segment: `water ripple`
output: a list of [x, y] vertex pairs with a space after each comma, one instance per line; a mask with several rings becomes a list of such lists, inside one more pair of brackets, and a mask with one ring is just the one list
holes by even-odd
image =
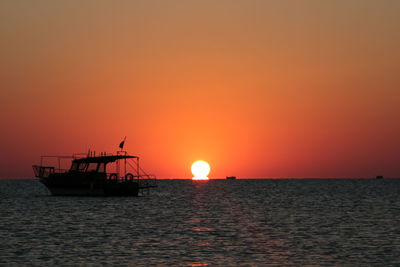
[[51, 197], [38, 181], [0, 181], [0, 265], [84, 265], [89, 264], [151, 266], [298, 266], [302, 265], [315, 266], [333, 265], [358, 266], [383, 266], [400, 264], [400, 226], [400, 180], [248, 180], [199, 182], [173, 180], [159, 182], [159, 188], [148, 197], [130, 198]]

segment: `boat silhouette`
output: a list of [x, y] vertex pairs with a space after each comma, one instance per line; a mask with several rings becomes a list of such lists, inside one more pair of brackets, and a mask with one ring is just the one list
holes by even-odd
[[[156, 176], [148, 174], [139, 166], [139, 157], [130, 155], [125, 151], [119, 151], [115, 154], [102, 153], [97, 157], [94, 152], [89, 152], [85, 157], [79, 157], [83, 154], [75, 154], [71, 157], [67, 156], [41, 156], [41, 165], [32, 165], [35, 175], [41, 183], [45, 185], [52, 195], [63, 196], [137, 196], [149, 193], [150, 188], [156, 187]], [[60, 161], [66, 159], [72, 159], [71, 167], [67, 170], [60, 169]], [[47, 166], [42, 164], [44, 160], [48, 160], [50, 158], [54, 159], [58, 161], [58, 169], [54, 166]]]

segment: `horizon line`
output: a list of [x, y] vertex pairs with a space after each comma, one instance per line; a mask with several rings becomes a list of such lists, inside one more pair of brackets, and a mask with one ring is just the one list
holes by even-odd
[[[288, 180], [295, 179], [300, 180], [313, 179], [317, 180], [340, 179], [376, 179], [376, 177], [248, 177], [238, 178], [238, 177], [234, 180]], [[0, 180], [38, 180], [40, 179], [33, 177], [29, 177], [31, 178], [0, 178]], [[156, 180], [192, 180], [192, 178], [172, 178], [165, 177], [161, 178], [156, 178]], [[209, 178], [209, 180], [228, 180], [225, 178]], [[383, 177], [383, 179], [400, 179], [400, 177]]]

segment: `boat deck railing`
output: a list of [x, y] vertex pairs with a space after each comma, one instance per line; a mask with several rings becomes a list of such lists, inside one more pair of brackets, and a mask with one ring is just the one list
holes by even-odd
[[[149, 174], [142, 169], [139, 164], [139, 157], [134, 156], [131, 158], [126, 158], [120, 159], [123, 165], [117, 164], [114, 172], [106, 172], [105, 175], [106, 179], [110, 181], [121, 182], [127, 182], [134, 181], [139, 183], [139, 187], [144, 188], [156, 187], [156, 175]], [[76, 153], [71, 156], [63, 156], [49, 155], [41, 156], [40, 165], [34, 165], [33, 168], [36, 177], [42, 178], [46, 178], [52, 174], [57, 173], [66, 173], [70, 171], [69, 169], [62, 168], [62, 161], [66, 160], [70, 161], [87, 157], [96, 157], [95, 151], [90, 151], [87, 153]], [[98, 156], [129, 156], [126, 151], [117, 151], [117, 153], [111, 153], [101, 152]], [[49, 159], [54, 164], [44, 165], [44, 160], [48, 163]], [[100, 174], [104, 175], [104, 172], [97, 172]]]
[[107, 180], [111, 181], [120, 182], [129, 182], [131, 181], [138, 182], [145, 185], [155, 185], [157, 180], [155, 175], [143, 174], [139, 175], [139, 176], [128, 173], [125, 177], [123, 176], [119, 176], [118, 173], [106, 173]]
[[55, 172], [55, 168], [51, 166], [44, 166], [34, 165], [32, 166], [34, 171], [35, 177], [45, 178], [49, 176], [49, 175], [54, 173]]

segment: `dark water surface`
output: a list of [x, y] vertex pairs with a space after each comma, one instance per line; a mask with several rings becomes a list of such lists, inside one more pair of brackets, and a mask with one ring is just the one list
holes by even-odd
[[0, 265], [80, 265], [93, 264], [149, 266], [299, 266], [303, 265], [320, 266], [377, 266], [400, 265], [400, 180], [350, 180], [217, 180], [205, 182], [195, 182], [184, 180], [159, 181], [159, 186], [150, 196], [134, 198], [124, 197], [51, 197], [38, 181], [0, 181]]

